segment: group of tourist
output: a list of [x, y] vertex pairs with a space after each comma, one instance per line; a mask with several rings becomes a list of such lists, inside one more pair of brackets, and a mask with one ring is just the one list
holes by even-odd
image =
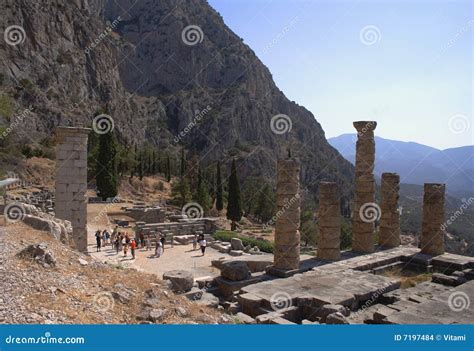
[[[146, 236], [142, 231], [132, 239], [128, 233], [123, 233], [118, 231], [118, 227], [115, 227], [112, 233], [109, 233], [107, 229], [102, 230], [97, 230], [95, 234], [96, 240], [96, 251], [100, 252], [102, 247], [105, 247], [110, 244], [115, 250], [117, 254], [123, 251], [124, 257], [127, 257], [129, 249], [131, 254], [132, 259], [135, 259], [136, 251], [140, 247], [148, 251], [152, 250], [152, 235], [155, 242], [155, 250], [154, 257], [160, 258], [164, 252], [166, 239], [166, 235], [159, 232], [153, 232]], [[198, 243], [203, 257], [205, 254], [207, 243], [203, 234], [194, 234], [193, 243], [193, 251], [197, 250]]]
[[[132, 239], [128, 233], [119, 232], [117, 226], [111, 234], [106, 229], [102, 231], [98, 229], [95, 234], [96, 242], [96, 251], [100, 252], [102, 247], [104, 247], [109, 244], [114, 248], [117, 254], [123, 251], [123, 256], [127, 258], [129, 249], [132, 259], [135, 259], [137, 249], [139, 248], [146, 249], [146, 251], [152, 250], [152, 242], [151, 235], [146, 236], [142, 233]], [[161, 257], [164, 252], [164, 248], [166, 240], [166, 236], [158, 232], [159, 233], [154, 233], [155, 245], [155, 257]]]

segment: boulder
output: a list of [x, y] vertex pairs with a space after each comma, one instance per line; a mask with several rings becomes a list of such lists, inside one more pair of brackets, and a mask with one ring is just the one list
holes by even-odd
[[226, 262], [222, 265], [221, 272], [221, 277], [234, 281], [240, 281], [248, 279], [251, 277], [251, 273], [247, 264], [245, 261], [229, 261], [231, 262]]
[[320, 319], [324, 322], [328, 315], [338, 312], [342, 314], [343, 316], [347, 316], [351, 313], [350, 312], [348, 308], [344, 306], [335, 304], [326, 304], [319, 308], [315, 313], [316, 316], [322, 318]]
[[192, 273], [188, 271], [182, 270], [174, 270], [172, 271], [168, 271], [163, 274], [163, 280], [168, 280], [172, 283], [171, 288], [174, 292], [186, 292], [191, 290], [193, 286], [194, 280]]
[[18, 253], [18, 256], [22, 258], [29, 258], [34, 260], [40, 264], [45, 267], [54, 266], [56, 265], [56, 260], [52, 252], [48, 248], [47, 244], [43, 243], [39, 243], [41, 244], [30, 245]]
[[348, 322], [343, 314], [339, 312], [334, 312], [336, 313], [329, 314], [326, 319], [326, 323], [329, 324], [349, 324], [349, 322]]
[[243, 244], [241, 239], [237, 238], [231, 238], [231, 244], [232, 250], [237, 250], [244, 251], [245, 248]]
[[229, 253], [229, 255], [236, 257], [237, 256], [242, 256], [244, 252], [241, 250], [231, 250]]

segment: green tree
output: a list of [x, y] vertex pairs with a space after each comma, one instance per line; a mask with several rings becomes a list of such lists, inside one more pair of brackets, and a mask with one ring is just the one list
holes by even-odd
[[189, 201], [190, 197], [190, 190], [189, 185], [186, 179], [184, 178], [177, 181], [172, 184], [171, 194], [172, 198], [172, 203], [177, 206], [182, 207]]
[[184, 152], [184, 149], [181, 150], [180, 168], [180, 177], [181, 179], [184, 178], [185, 173], [186, 169], [186, 160]]
[[238, 177], [235, 163], [235, 159], [233, 159], [231, 168], [231, 172], [229, 177], [228, 190], [227, 218], [231, 221], [231, 229], [233, 232], [236, 228], [236, 222], [240, 221], [242, 216], [242, 201], [241, 196], [240, 185]]
[[171, 180], [171, 164], [169, 155], [167, 156], [166, 167], [166, 176], [167, 182], [170, 182]]
[[224, 206], [223, 201], [223, 187], [221, 173], [220, 161], [217, 162], [216, 177], [216, 208], [219, 212], [222, 211]]
[[258, 197], [255, 212], [256, 217], [260, 219], [260, 221], [264, 222], [268, 222], [273, 216], [275, 211], [275, 207], [274, 194], [269, 184], [265, 184], [261, 190]]
[[114, 132], [112, 131], [105, 134], [101, 134], [99, 137], [99, 145], [96, 169], [96, 183], [98, 191], [98, 195], [104, 200], [116, 196], [118, 192], [119, 178], [117, 168], [117, 144]]

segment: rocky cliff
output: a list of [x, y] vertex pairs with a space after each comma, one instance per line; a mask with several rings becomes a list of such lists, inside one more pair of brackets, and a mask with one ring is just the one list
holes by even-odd
[[[11, 124], [26, 107], [32, 111], [13, 130], [12, 135], [26, 143], [36, 143], [44, 136], [50, 135], [56, 125], [89, 125], [96, 111], [105, 111], [113, 117], [115, 127], [124, 145], [148, 141], [162, 149], [175, 149], [181, 146], [199, 155], [204, 164], [237, 157], [242, 177], [261, 174], [274, 178], [277, 157], [286, 155], [288, 147], [302, 162], [302, 183], [314, 193], [319, 179], [337, 180], [347, 192], [353, 175], [353, 167], [328, 144], [320, 125], [309, 111], [286, 98], [276, 86], [269, 71], [246, 44], [225, 25], [221, 16], [203, 0], [164, 1], [128, 0], [21, 1], [7, 0], [0, 4], [2, 30], [16, 24], [24, 28], [24, 38], [16, 46], [2, 40], [0, 51], [1, 88], [4, 106], [0, 111], [4, 125]], [[278, 135], [278, 125], [271, 128], [272, 117], [279, 114], [288, 115], [292, 130]], [[186, 33], [188, 28], [194, 28], [194, 32]]]

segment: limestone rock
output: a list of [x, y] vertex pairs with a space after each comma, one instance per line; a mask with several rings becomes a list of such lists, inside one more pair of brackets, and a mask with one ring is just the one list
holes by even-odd
[[226, 262], [222, 265], [221, 272], [221, 276], [227, 279], [234, 281], [239, 281], [248, 279], [251, 277], [251, 273], [246, 262], [242, 261], [229, 261], [231, 262]]
[[172, 285], [172, 290], [176, 292], [186, 292], [192, 289], [194, 283], [194, 279], [192, 273], [188, 271], [182, 270], [174, 270], [163, 273], [163, 280], [167, 280], [171, 281]]
[[231, 244], [232, 250], [238, 250], [242, 251], [246, 249], [245, 248], [243, 244], [241, 239], [237, 238], [231, 238]]
[[54, 266], [56, 265], [56, 260], [52, 252], [48, 248], [47, 244], [43, 243], [38, 244], [30, 245], [18, 253], [18, 256], [24, 258], [29, 258], [34, 260], [40, 264], [45, 267]]
[[326, 319], [326, 323], [329, 324], [349, 324], [349, 323], [346, 319], [343, 314], [339, 312], [334, 312], [336, 313], [329, 314]]

